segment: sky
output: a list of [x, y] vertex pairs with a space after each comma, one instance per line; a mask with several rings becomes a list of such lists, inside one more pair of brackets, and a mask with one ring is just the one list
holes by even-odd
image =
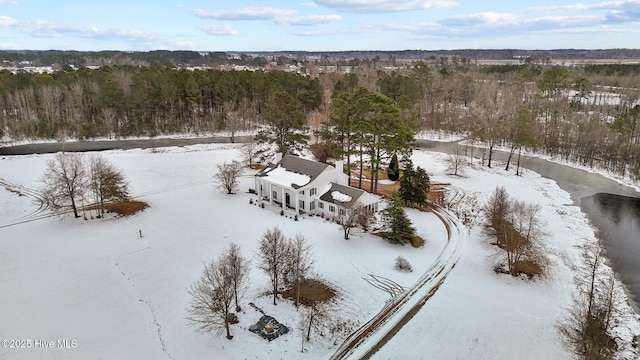
[[546, 49], [577, 48], [581, 49], [638, 48], [640, 43], [640, 0], [602, 1], [541, 0], [537, 1], [419, 0], [207, 0], [116, 0], [102, 1], [0, 0], [0, 50], [47, 50], [52, 49], [90, 51], [108, 50], [143, 51], [162, 49], [172, 50], [221, 51], [265, 51], [300, 50], [306, 51], [488, 49]]

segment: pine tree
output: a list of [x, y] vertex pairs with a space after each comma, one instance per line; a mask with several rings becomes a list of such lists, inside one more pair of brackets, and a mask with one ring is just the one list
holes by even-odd
[[403, 171], [403, 175], [400, 179], [399, 197], [409, 206], [423, 206], [427, 204], [427, 196], [430, 186], [430, 180], [426, 170], [420, 167], [414, 168], [412, 163], [409, 159]]
[[406, 213], [404, 209], [404, 203], [398, 192], [394, 192], [388, 200], [388, 207], [383, 212], [383, 217], [386, 224], [389, 229], [389, 231], [382, 236], [388, 241], [393, 244], [398, 244], [403, 245], [412, 241], [416, 231]]
[[397, 156], [398, 155], [394, 154], [391, 159], [387, 170], [387, 176], [389, 180], [396, 181], [399, 179], [400, 173], [399, 165]]

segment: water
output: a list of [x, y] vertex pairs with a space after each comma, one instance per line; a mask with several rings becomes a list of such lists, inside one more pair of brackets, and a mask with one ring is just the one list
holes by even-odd
[[[536, 158], [524, 157], [523, 167], [534, 171], [545, 177], [556, 181], [560, 188], [569, 193], [575, 205], [579, 205], [588, 216], [591, 222], [601, 233], [606, 234], [603, 241], [609, 259], [613, 268], [629, 291], [629, 296], [636, 304], [640, 304], [640, 194], [632, 188], [618, 183], [601, 175]], [[455, 144], [418, 140], [418, 146], [429, 150], [450, 153], [454, 148]], [[508, 153], [496, 151], [494, 158], [504, 164], [507, 158]], [[493, 166], [505, 166], [497, 164]]]
[[635, 304], [640, 304], [640, 260], [640, 223], [640, 199], [632, 197], [603, 193], [599, 193], [592, 196], [582, 198], [581, 207], [588, 215], [593, 225], [602, 231], [608, 258], [618, 273], [621, 279], [629, 289]]

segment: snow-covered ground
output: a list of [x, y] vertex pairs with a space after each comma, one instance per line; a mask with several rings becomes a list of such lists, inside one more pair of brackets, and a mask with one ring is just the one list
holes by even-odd
[[[415, 211], [407, 212], [427, 245], [419, 249], [389, 245], [380, 238], [360, 233], [345, 241], [339, 226], [314, 216], [295, 221], [249, 203], [248, 189], [254, 182], [248, 170], [236, 195], [225, 195], [213, 186], [212, 177], [218, 163], [240, 157], [239, 145], [217, 144], [175, 148], [102, 152], [129, 179], [132, 192], [151, 205], [143, 212], [129, 218], [90, 220], [55, 217], [9, 226], [2, 226], [39, 216], [30, 199], [0, 188], [0, 310], [0, 340], [31, 340], [31, 349], [0, 349], [0, 359], [92, 359], [96, 358], [185, 359], [223, 358], [228, 359], [294, 358], [327, 359], [337, 347], [333, 338], [316, 336], [302, 355], [296, 308], [284, 301], [272, 306], [267, 277], [255, 268], [250, 272], [251, 286], [239, 315], [240, 323], [232, 326], [233, 340], [193, 332], [184, 318], [189, 301], [187, 287], [200, 276], [204, 262], [215, 257], [231, 242], [240, 244], [243, 254], [253, 260], [258, 240], [264, 231], [277, 225], [287, 235], [304, 234], [313, 245], [315, 271], [339, 291], [337, 315], [362, 324], [381, 309], [390, 295], [365, 281], [369, 274], [385, 277], [409, 288], [434, 262], [447, 242], [446, 228], [434, 215]], [[550, 236], [546, 242], [552, 259], [548, 278], [527, 282], [492, 272], [493, 249], [479, 227], [473, 229], [459, 261], [442, 286], [424, 307], [374, 358], [381, 359], [453, 359], [569, 358], [553, 327], [569, 305], [573, 288], [571, 267], [580, 261], [575, 245], [596, 239], [586, 217], [556, 184], [529, 171], [520, 177], [497, 170], [468, 170], [466, 179], [445, 176], [444, 154], [415, 151], [413, 161], [428, 170], [433, 181], [448, 182], [483, 201], [499, 183], [515, 197], [542, 205]], [[34, 155], [0, 158], [0, 180], [37, 189], [46, 163], [53, 155]], [[292, 329], [290, 333], [269, 343], [247, 330], [262, 315], [247, 304], [251, 302]], [[621, 321], [619, 331], [626, 341], [640, 332], [638, 318], [631, 314]], [[414, 267], [412, 274], [393, 270], [395, 257], [404, 256]], [[70, 340], [70, 348], [43, 348], [44, 341]]]

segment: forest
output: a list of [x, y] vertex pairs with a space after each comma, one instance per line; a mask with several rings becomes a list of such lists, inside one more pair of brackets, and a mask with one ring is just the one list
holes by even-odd
[[[336, 121], [357, 121], [342, 114], [348, 107], [338, 108], [336, 104], [357, 98], [364, 89], [387, 98], [397, 110], [388, 112], [414, 132], [434, 130], [463, 134], [474, 144], [487, 147], [484, 156], [490, 167], [492, 151], [504, 147], [513, 154], [533, 150], [561, 159], [637, 178], [640, 165], [637, 122], [640, 116], [640, 65], [619, 64], [559, 65], [548, 59], [525, 58], [517, 64], [482, 65], [471, 59], [454, 57], [432, 57], [421, 60], [375, 59], [339, 60], [332, 67], [312, 60], [302, 63], [302, 74], [273, 70], [245, 71], [191, 70], [168, 64], [145, 66], [120, 65], [90, 69], [85, 67], [48, 74], [0, 71], [0, 136], [11, 139], [51, 139], [142, 136], [182, 133], [200, 134], [221, 131], [258, 131], [273, 123], [279, 104], [297, 107], [306, 117], [307, 126], [295, 128], [318, 136], [336, 127]], [[325, 141], [340, 142], [345, 138], [324, 135]], [[281, 101], [283, 93], [293, 101]]]

